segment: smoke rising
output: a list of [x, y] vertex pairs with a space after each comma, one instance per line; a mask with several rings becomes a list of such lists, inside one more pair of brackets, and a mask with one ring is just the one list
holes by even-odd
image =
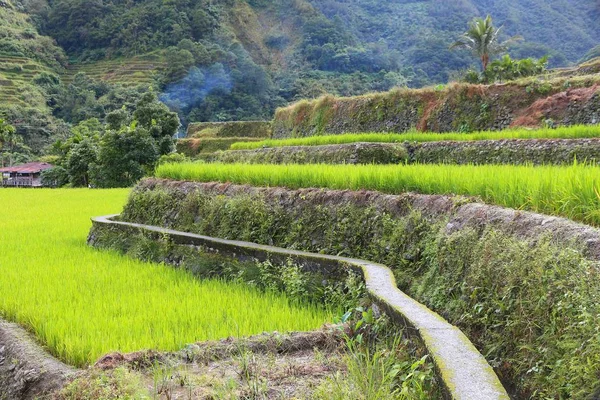
[[229, 94], [233, 86], [233, 81], [230, 75], [220, 63], [216, 63], [209, 67], [205, 68], [192, 67], [186, 77], [177, 82], [168, 85], [164, 91], [158, 98], [171, 109], [178, 112], [185, 112], [199, 105], [205, 100], [208, 95], [216, 93]]

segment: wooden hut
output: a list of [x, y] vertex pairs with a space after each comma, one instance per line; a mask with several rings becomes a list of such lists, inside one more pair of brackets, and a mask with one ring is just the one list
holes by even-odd
[[32, 162], [30, 163], [8, 167], [0, 168], [0, 173], [2, 178], [1, 185], [7, 187], [42, 187], [41, 174], [44, 171], [53, 167], [51, 164], [40, 162]]

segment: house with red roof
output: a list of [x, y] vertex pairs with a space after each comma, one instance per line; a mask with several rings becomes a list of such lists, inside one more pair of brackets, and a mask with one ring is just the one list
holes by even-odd
[[53, 167], [51, 164], [40, 162], [32, 162], [24, 164], [8, 167], [0, 168], [1, 181], [1, 186], [8, 187], [42, 187], [41, 173]]

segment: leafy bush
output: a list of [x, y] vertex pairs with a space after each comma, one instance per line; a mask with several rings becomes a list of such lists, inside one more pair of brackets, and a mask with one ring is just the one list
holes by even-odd
[[512, 58], [508, 55], [504, 55], [501, 59], [492, 61], [482, 74], [472, 69], [467, 70], [461, 78], [462, 81], [473, 84], [485, 83], [504, 82], [521, 78], [538, 75], [543, 73], [547, 70], [548, 62], [548, 55], [538, 59], [527, 58], [518, 60]]
[[69, 175], [66, 169], [60, 166], [56, 166], [41, 173], [41, 179], [43, 186], [48, 187], [61, 187], [65, 185], [69, 182]]

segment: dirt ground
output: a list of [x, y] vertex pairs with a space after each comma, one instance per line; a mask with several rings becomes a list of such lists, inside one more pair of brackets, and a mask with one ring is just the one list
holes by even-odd
[[338, 327], [327, 326], [318, 331], [286, 334], [268, 333], [243, 339], [230, 339], [193, 344], [181, 351], [173, 353], [161, 353], [153, 351], [145, 351], [127, 354], [111, 353], [101, 358], [94, 366], [83, 372], [54, 398], [62, 400], [104, 398], [163, 399], [307, 399], [326, 380], [344, 372], [342, 331]]

